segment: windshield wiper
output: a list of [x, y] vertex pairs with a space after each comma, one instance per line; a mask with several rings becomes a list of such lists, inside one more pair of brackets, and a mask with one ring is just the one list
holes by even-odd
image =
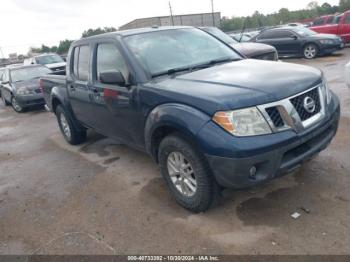
[[188, 71], [192, 70], [193, 67], [181, 67], [177, 68], [174, 68], [161, 72], [154, 74], [152, 74], [152, 77], [156, 77], [164, 75], [171, 75], [175, 73], [186, 71]]
[[151, 74], [153, 78], [165, 75], [171, 75], [180, 72], [189, 71], [191, 72], [198, 69], [202, 69], [210, 67], [220, 63], [225, 63], [234, 61], [241, 60], [240, 58], [220, 58], [222, 59], [217, 59], [211, 60], [208, 62], [202, 64], [184, 67], [180, 67], [171, 69], [161, 72], [155, 74]]
[[219, 59], [211, 60], [209, 62], [199, 65], [193, 67], [193, 69], [202, 68], [206, 68], [217, 64], [231, 62], [241, 60], [240, 58], [223, 58]]

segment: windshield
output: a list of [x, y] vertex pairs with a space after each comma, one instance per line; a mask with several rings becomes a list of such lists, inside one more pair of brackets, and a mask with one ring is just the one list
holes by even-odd
[[313, 31], [310, 29], [303, 27], [300, 27], [296, 28], [295, 29], [293, 28], [294, 31], [301, 36], [311, 36], [317, 34], [315, 31]]
[[34, 67], [28, 67], [11, 70], [11, 78], [12, 82], [18, 82], [25, 81], [41, 77], [50, 73], [51, 73], [51, 70], [45, 67], [41, 66], [36, 66]]
[[238, 42], [231, 37], [219, 29], [217, 28], [212, 27], [210, 28], [204, 28], [203, 30], [214, 36], [225, 43], [231, 45], [229, 44], [234, 44]]
[[64, 62], [64, 60], [58, 55], [46, 55], [44, 56], [40, 56], [35, 58], [37, 63], [42, 65], [58, 63]]
[[190, 67], [197, 65], [208, 63], [214, 60], [230, 59], [232, 60], [241, 59], [241, 56], [220, 41], [199, 29], [191, 28], [184, 29], [179, 29], [165, 30], [128, 36], [125, 39], [126, 44], [146, 71], [150, 72], [153, 76], [172, 69]]

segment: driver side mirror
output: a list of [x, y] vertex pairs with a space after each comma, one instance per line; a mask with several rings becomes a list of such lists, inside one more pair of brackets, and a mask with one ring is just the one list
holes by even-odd
[[125, 78], [124, 78], [123, 74], [119, 71], [108, 71], [104, 72], [100, 72], [99, 76], [101, 83], [106, 84], [117, 85], [121, 86], [125, 86], [126, 84]]
[[298, 38], [296, 35], [292, 35], [291, 38], [295, 40], [299, 39]]

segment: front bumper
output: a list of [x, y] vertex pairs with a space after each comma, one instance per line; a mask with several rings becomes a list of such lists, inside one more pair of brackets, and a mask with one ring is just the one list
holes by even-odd
[[24, 108], [27, 107], [41, 105], [45, 105], [46, 103], [42, 94], [35, 94], [31, 95], [16, 95], [16, 100], [19, 105]]
[[[206, 154], [207, 159], [217, 181], [221, 186], [238, 189], [250, 187], [262, 183], [291, 172], [297, 168], [303, 163], [328, 146], [337, 131], [340, 114], [339, 100], [334, 95], [328, 111], [328, 113], [323, 120], [312, 127], [297, 135], [294, 131], [286, 131], [269, 135], [245, 138], [234, 138], [234, 143], [224, 142], [228, 137], [220, 139], [216, 138], [217, 144], [225, 147], [213, 149], [215, 151], [224, 153], [220, 155]], [[201, 135], [207, 136], [213, 134], [213, 130], [208, 132], [201, 132]], [[251, 170], [252, 166], [256, 168], [256, 173], [252, 175]], [[209, 144], [204, 144], [207, 153]], [[236, 146], [236, 150], [231, 149]]]
[[324, 54], [329, 54], [343, 49], [345, 45], [343, 44], [345, 43], [339, 43], [335, 44], [327, 45], [322, 45], [320, 49], [321, 52], [319, 53]]

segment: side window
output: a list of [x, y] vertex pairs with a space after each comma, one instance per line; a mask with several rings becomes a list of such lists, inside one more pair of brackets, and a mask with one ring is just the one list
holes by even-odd
[[79, 51], [79, 47], [75, 47], [73, 52], [73, 56], [72, 63], [73, 69], [72, 73], [77, 77], [78, 77], [78, 59]]
[[278, 38], [291, 38], [295, 35], [289, 31], [285, 30], [280, 30], [282, 31], [278, 31]]
[[79, 49], [78, 55], [77, 68], [76, 75], [78, 79], [83, 81], [87, 81], [89, 76], [89, 66], [90, 54], [90, 50], [89, 46], [80, 46]]
[[320, 18], [316, 19], [313, 23], [313, 25], [320, 25], [324, 24], [324, 19], [323, 18]]
[[334, 16], [330, 16], [329, 18], [328, 16], [327, 23], [327, 24], [331, 24], [333, 22], [334, 18]]
[[259, 37], [258, 35], [258, 39], [271, 39], [276, 38], [275, 35], [276, 34], [272, 31], [265, 31], [267, 32], [263, 32]]
[[345, 23], [348, 24], [350, 24], [350, 14], [348, 14], [345, 19]]
[[128, 80], [128, 74], [129, 76], [128, 68], [123, 57], [118, 49], [114, 44], [110, 43], [109, 43], [98, 44], [97, 51], [96, 68], [97, 78], [99, 81], [99, 76], [101, 72], [112, 71], [120, 71], [123, 75], [126, 80]]

